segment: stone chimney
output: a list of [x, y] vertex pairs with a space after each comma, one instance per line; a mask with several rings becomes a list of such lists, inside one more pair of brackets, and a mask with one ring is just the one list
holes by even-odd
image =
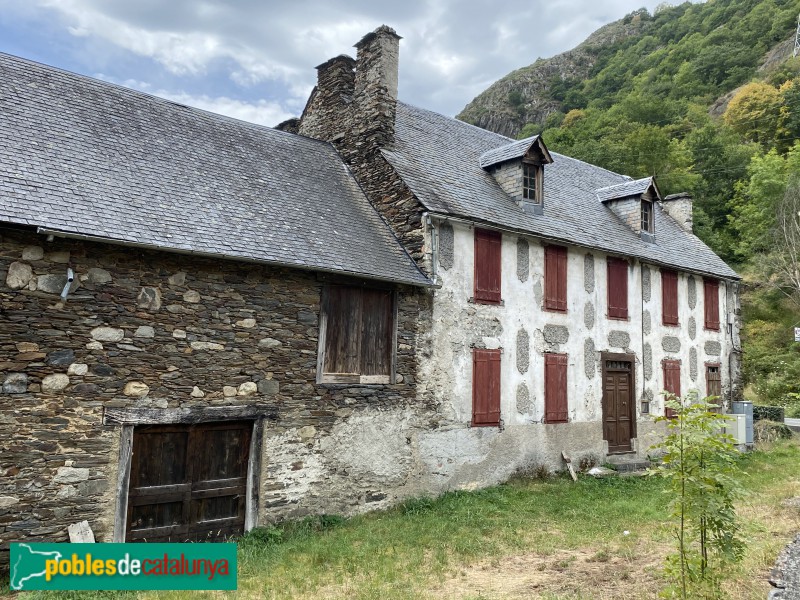
[[356, 62], [351, 56], [339, 55], [317, 66], [317, 82], [304, 112], [297, 132], [307, 136], [328, 141], [341, 140], [351, 126], [351, 107], [355, 81], [354, 69]]
[[693, 202], [692, 197], [687, 193], [677, 193], [665, 197], [662, 201], [662, 206], [669, 215], [681, 228], [690, 233], [693, 233], [693, 210], [692, 206]]
[[366, 35], [355, 45], [357, 53], [354, 94], [353, 98], [354, 124], [358, 131], [361, 142], [373, 147], [392, 147], [394, 138], [398, 82], [399, 41], [401, 37], [390, 27], [383, 25]]

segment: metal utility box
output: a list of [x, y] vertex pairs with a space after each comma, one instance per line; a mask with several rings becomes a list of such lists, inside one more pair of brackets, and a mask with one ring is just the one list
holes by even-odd
[[746, 446], [746, 416], [742, 414], [726, 414], [726, 421], [724, 429], [724, 433], [733, 437], [735, 446]]
[[735, 401], [731, 403], [731, 413], [745, 416], [746, 430], [746, 435], [745, 442], [749, 447], [754, 443], [753, 426], [753, 406], [752, 402], [740, 401]]

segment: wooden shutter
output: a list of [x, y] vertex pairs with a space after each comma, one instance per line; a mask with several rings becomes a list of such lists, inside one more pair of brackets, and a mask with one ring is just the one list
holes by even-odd
[[547, 353], [545, 357], [545, 423], [568, 423], [567, 371], [568, 358], [566, 354], [555, 354]]
[[566, 312], [567, 308], [567, 249], [559, 246], [545, 246], [545, 293], [544, 308], [548, 310]]
[[392, 370], [392, 362], [394, 314], [394, 293], [390, 290], [365, 288], [361, 290], [362, 300], [360, 375], [367, 376], [390, 375]]
[[322, 308], [325, 323], [320, 345], [323, 356], [321, 381], [332, 383], [391, 383], [395, 343], [394, 290], [365, 288], [350, 286], [330, 285], [323, 291]]
[[[664, 360], [662, 363], [664, 383], [664, 390], [669, 393], [674, 395], [679, 398], [681, 396], [680, 373], [680, 362], [675, 360]], [[669, 408], [665, 408], [665, 416], [672, 419], [675, 415], [673, 410]]]
[[628, 319], [628, 265], [627, 261], [614, 258], [607, 258], [607, 279], [608, 317], [618, 319]]
[[474, 301], [485, 303], [501, 303], [501, 242], [502, 238], [500, 232], [480, 229], [476, 228], [474, 234], [475, 242], [474, 265]]
[[479, 426], [499, 425], [500, 417], [500, 361], [501, 351], [497, 349], [477, 349], [473, 350], [473, 412], [472, 425]]
[[678, 308], [678, 277], [676, 271], [666, 270], [661, 270], [662, 297], [662, 321], [664, 325], [679, 325]]
[[336, 374], [357, 378], [360, 370], [361, 342], [363, 300], [360, 289], [346, 286], [330, 286], [323, 297], [323, 309], [326, 315], [325, 348], [323, 372], [327, 374]]
[[704, 279], [704, 302], [705, 324], [705, 329], [719, 331], [719, 282], [716, 280]]

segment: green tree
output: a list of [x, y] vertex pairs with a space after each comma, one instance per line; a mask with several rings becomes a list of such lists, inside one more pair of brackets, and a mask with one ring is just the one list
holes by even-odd
[[740, 535], [740, 527], [733, 503], [744, 493], [737, 480], [738, 471], [735, 448], [731, 437], [720, 433], [726, 417], [714, 411], [716, 405], [690, 397], [684, 401], [672, 395], [666, 394], [666, 406], [674, 411], [674, 418], [658, 417], [655, 421], [666, 423], [668, 434], [655, 450], [663, 452], [660, 465], [650, 473], [664, 477], [669, 483], [669, 510], [675, 524], [676, 551], [667, 557], [665, 571], [672, 584], [666, 593], [684, 598], [717, 598], [720, 594], [720, 583], [725, 569], [742, 558], [746, 546]]
[[771, 85], [761, 82], [752, 82], [742, 87], [734, 96], [729, 103], [723, 117], [728, 125], [747, 140], [758, 143], [767, 148], [771, 147], [777, 138], [782, 100], [780, 92]]

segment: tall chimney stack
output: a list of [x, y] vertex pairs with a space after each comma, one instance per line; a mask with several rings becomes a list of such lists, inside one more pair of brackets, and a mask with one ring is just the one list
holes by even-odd
[[355, 79], [354, 69], [356, 62], [351, 56], [339, 55], [317, 66], [317, 83], [302, 117], [297, 133], [329, 141], [341, 139], [351, 125], [351, 108]]
[[399, 41], [401, 37], [390, 27], [383, 25], [365, 36], [356, 44], [357, 54], [355, 77], [354, 102], [355, 124], [360, 134], [361, 141], [379, 147], [392, 147], [394, 138], [398, 82]]
[[689, 233], [693, 233], [693, 201], [691, 196], [687, 193], [676, 193], [665, 197], [662, 201], [662, 206], [667, 213], [673, 218], [680, 227]]

